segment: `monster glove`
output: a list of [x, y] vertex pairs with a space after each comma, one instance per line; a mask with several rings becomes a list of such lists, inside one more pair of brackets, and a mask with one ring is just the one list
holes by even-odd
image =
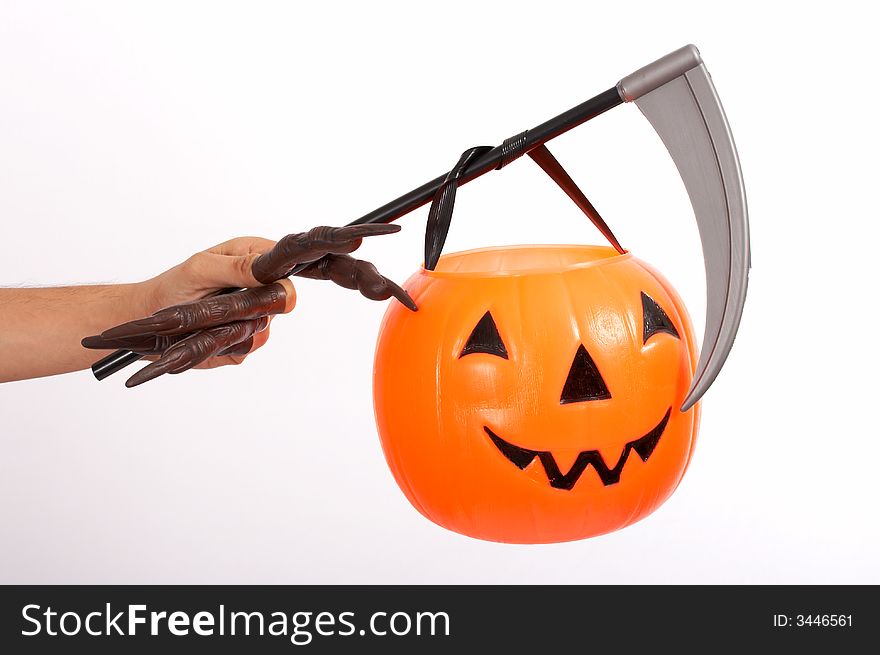
[[222, 294], [161, 310], [151, 316], [111, 328], [101, 334], [83, 339], [82, 346], [93, 349], [125, 348], [92, 366], [99, 379], [144, 356], [157, 355], [158, 359], [128, 378], [126, 386], [133, 387], [168, 373], [182, 373], [216, 355], [245, 354], [250, 350], [254, 335], [267, 327], [269, 316], [284, 312], [288, 301], [285, 287], [275, 281], [286, 277], [294, 267], [301, 266], [296, 275], [317, 279], [330, 280], [341, 286], [358, 291], [370, 300], [383, 300], [394, 297], [412, 311], [417, 309], [415, 303], [401, 287], [379, 273], [371, 263], [348, 256], [359, 247], [364, 237], [391, 234], [399, 231], [401, 226], [379, 224], [344, 227], [317, 227], [303, 233], [290, 234], [280, 240], [271, 251], [256, 258], [252, 267], [254, 278], [267, 285]]

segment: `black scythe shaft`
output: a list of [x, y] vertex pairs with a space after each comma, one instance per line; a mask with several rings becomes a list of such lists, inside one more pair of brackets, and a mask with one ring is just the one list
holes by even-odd
[[[620, 104], [623, 102], [615, 87], [559, 115], [524, 133], [522, 144], [518, 148], [517, 156], [525, 154], [531, 150]], [[390, 222], [428, 203], [446, 178], [444, 174], [375, 210], [355, 220], [350, 224], [377, 223]], [[464, 184], [498, 167], [502, 162], [504, 146], [499, 145], [477, 159], [468, 167], [459, 181], [459, 185]]]
[[[508, 140], [477, 158], [468, 166], [458, 180], [460, 186], [490, 171], [501, 167], [516, 158], [544, 144], [548, 141], [613, 108], [623, 102], [615, 86], [608, 90], [539, 125]], [[353, 221], [349, 225], [391, 222], [430, 202], [447, 177], [446, 173]], [[124, 350], [118, 350], [91, 365], [93, 373], [97, 379], [102, 380], [143, 357], [139, 354]], [[303, 264], [292, 269], [286, 276], [294, 275], [309, 265]], [[620, 249], [615, 239], [614, 245]]]

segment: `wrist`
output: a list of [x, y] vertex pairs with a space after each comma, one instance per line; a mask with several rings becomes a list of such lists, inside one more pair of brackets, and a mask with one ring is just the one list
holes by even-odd
[[151, 315], [164, 307], [159, 298], [158, 285], [155, 278], [141, 282], [131, 284], [131, 292], [129, 295], [129, 308], [133, 316], [138, 317], [145, 317]]

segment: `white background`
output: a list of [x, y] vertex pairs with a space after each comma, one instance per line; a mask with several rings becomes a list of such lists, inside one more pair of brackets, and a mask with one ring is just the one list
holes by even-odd
[[[448, 169], [467, 146], [498, 143], [610, 87], [623, 75], [690, 41], [699, 45], [726, 107], [742, 160], [751, 211], [754, 267], [742, 328], [728, 364], [704, 401], [701, 435], [691, 467], [675, 495], [648, 519], [612, 535], [556, 546], [512, 546], [481, 542], [442, 530], [411, 509], [386, 468], [374, 427], [371, 397], [372, 353], [383, 306], [326, 283], [301, 281], [296, 312], [274, 322], [271, 343], [242, 366], [166, 378], [126, 391], [121, 374], [98, 384], [88, 372], [0, 386], [0, 583], [351, 583], [880, 582], [878, 386], [876, 24], [859, 3], [555, 2], [516, 3], [6, 2], [0, 11], [0, 283], [13, 286], [143, 280], [208, 246], [244, 233], [275, 238], [319, 224], [343, 224]], [[704, 279], [697, 232], [684, 188], [659, 140], [635, 107], [624, 105], [552, 143], [552, 148], [633, 253], [659, 267], [684, 296], [700, 333], [704, 314]], [[524, 160], [461, 190], [447, 251], [503, 243], [602, 241], [539, 169]], [[403, 233], [366, 244], [360, 253], [402, 282], [421, 262], [425, 209], [402, 219]]]

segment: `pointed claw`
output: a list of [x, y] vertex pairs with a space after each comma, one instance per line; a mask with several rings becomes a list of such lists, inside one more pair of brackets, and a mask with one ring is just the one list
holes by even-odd
[[171, 372], [179, 366], [182, 359], [186, 359], [186, 352], [182, 350], [178, 350], [169, 354], [167, 353], [163, 357], [140, 370], [128, 379], [124, 385], [128, 388], [132, 388], [159, 377], [164, 374]]
[[92, 335], [81, 340], [81, 345], [86, 348], [91, 349], [104, 350], [120, 348], [143, 354], [154, 354], [163, 353], [185, 337], [185, 335], [169, 336], [156, 336], [150, 335], [139, 337], [132, 337], [107, 339], [99, 335]]
[[104, 337], [97, 335], [92, 335], [86, 337], [81, 340], [81, 344], [84, 348], [101, 350], [106, 349], [111, 349], [118, 346], [108, 344]]
[[265, 316], [260, 318], [246, 321], [238, 321], [198, 332], [174, 343], [159, 359], [139, 371], [126, 382], [126, 386], [130, 388], [156, 378], [166, 373], [178, 374], [197, 366], [206, 360], [249, 339], [256, 333], [268, 327], [269, 318]]
[[344, 240], [351, 240], [373, 236], [385, 235], [399, 232], [402, 226], [391, 223], [387, 224], [381, 223], [373, 224], [361, 224], [339, 228], [340, 232], [338, 234], [344, 237]]
[[158, 313], [152, 316], [140, 319], [119, 325], [104, 331], [100, 336], [106, 339], [113, 339], [135, 337], [160, 332], [168, 320], [167, 314], [163, 316]]
[[412, 311], [418, 311], [418, 306], [405, 290], [394, 282], [380, 274], [374, 265], [368, 261], [358, 260], [348, 255], [327, 255], [321, 259], [296, 274], [313, 279], [329, 280], [342, 287], [358, 291], [366, 298], [379, 301], [394, 297]]
[[392, 296], [396, 298], [400, 302], [411, 311], [416, 312], [418, 311], [418, 306], [406, 290], [401, 287], [391, 280], [385, 278], [387, 284]]
[[264, 283], [275, 281], [293, 274], [293, 270], [306, 264], [319, 261], [323, 257], [329, 254], [348, 254], [358, 249], [363, 238], [368, 237], [395, 233], [400, 230], [400, 226], [392, 224], [362, 224], [342, 227], [317, 226], [306, 232], [290, 234], [280, 239], [272, 250], [259, 256], [252, 265], [252, 272], [255, 278]]
[[[210, 357], [206, 357], [203, 359], [190, 359], [180, 362], [167, 371], [168, 374], [175, 375], [185, 372], [197, 366]], [[211, 355], [211, 357], [218, 355], [220, 352], [216, 352]]]
[[241, 355], [246, 355], [250, 353], [254, 343], [254, 337], [252, 336], [245, 340], [221, 351], [216, 356]]

